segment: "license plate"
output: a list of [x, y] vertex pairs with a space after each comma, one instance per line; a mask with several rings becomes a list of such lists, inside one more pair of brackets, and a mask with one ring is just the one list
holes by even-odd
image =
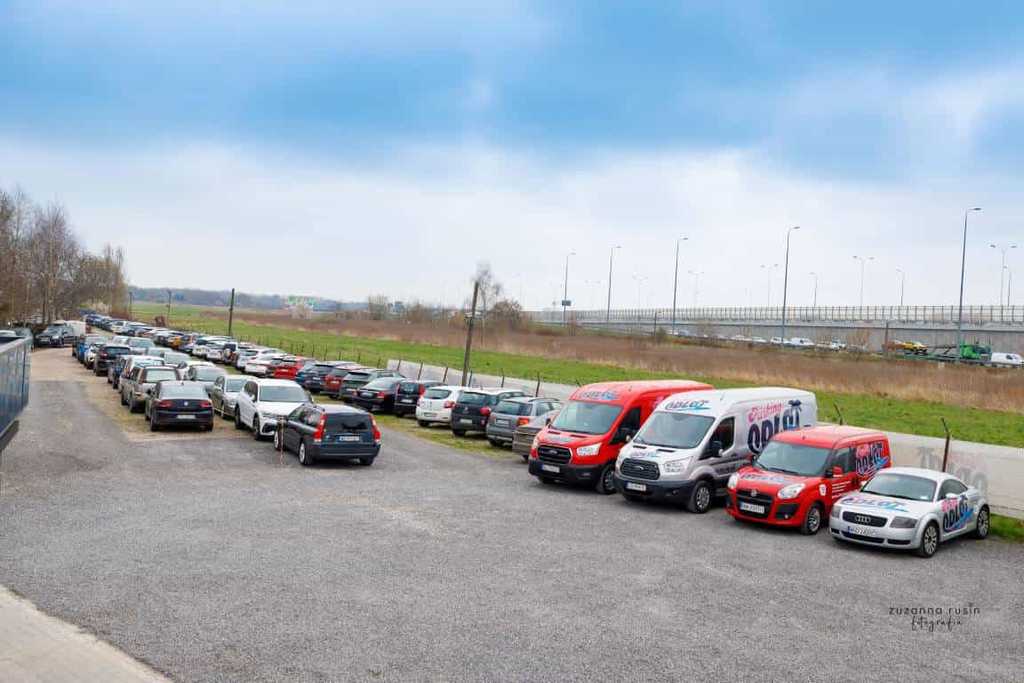
[[857, 525], [858, 526], [847, 525], [846, 530], [849, 533], [857, 534], [865, 536], [874, 537], [878, 535], [876, 530], [870, 527], [861, 526]]
[[357, 442], [361, 440], [359, 436], [348, 435], [343, 436], [339, 437], [339, 441], [344, 442]]
[[559, 473], [560, 471], [560, 467], [546, 464], [542, 464], [541, 469], [548, 472]]
[[754, 512], [752, 513], [765, 514], [765, 506], [744, 502], [739, 502], [738, 506], [741, 511]]
[[628, 490], [643, 492], [647, 491], [647, 487], [645, 484], [641, 484], [632, 482], [627, 482], [624, 487]]
[[368, 398], [373, 397], [373, 394], [370, 392], [360, 392], [360, 395], [365, 398]]
[[473, 419], [463, 418], [459, 420], [460, 424], [473, 424]]
[[179, 414], [178, 416], [177, 414], [177, 419], [182, 420], [194, 420], [196, 416], [189, 414]]
[[507, 426], [509, 425], [509, 421], [507, 420], [496, 419], [494, 424], [501, 426]]
[[435, 417], [436, 415], [435, 413], [431, 412], [425, 412], [425, 411], [422, 413], [424, 417]]
[[400, 400], [400, 402], [408, 404], [414, 403], [414, 399], [409, 398], [405, 398]]

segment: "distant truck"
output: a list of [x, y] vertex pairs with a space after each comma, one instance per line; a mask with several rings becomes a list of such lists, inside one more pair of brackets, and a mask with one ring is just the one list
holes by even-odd
[[19, 336], [1, 336], [0, 341], [0, 455], [17, 434], [19, 422], [18, 418], [23, 409], [27, 406], [29, 398], [29, 385], [31, 350], [32, 346], [31, 339]]

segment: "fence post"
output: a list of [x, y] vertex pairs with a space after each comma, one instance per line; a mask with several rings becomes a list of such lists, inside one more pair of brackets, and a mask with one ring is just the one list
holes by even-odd
[[442, 384], [446, 384], [447, 377], [449, 370], [448, 366], [445, 366], [443, 375], [442, 380]]
[[949, 453], [951, 434], [945, 419], [944, 417], [940, 417], [946, 435], [945, 440], [944, 452], [941, 470], [944, 474], [947, 470], [947, 465]]
[[400, 373], [401, 371], [402, 359], [399, 358], [398, 361], [396, 368], [396, 372]]
[[504, 389], [505, 383], [505, 374], [503, 369], [502, 372], [500, 387]]
[[542, 374], [538, 373], [537, 378], [537, 380], [535, 392], [535, 396], [540, 396], [541, 382], [541, 375]]
[[423, 363], [421, 360], [417, 374], [417, 380], [420, 380], [422, 376]]

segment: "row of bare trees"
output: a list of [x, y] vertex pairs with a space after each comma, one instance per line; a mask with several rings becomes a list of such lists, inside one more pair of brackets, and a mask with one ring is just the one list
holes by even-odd
[[59, 202], [40, 206], [21, 190], [6, 191], [0, 188], [0, 322], [48, 322], [55, 319], [75, 317], [79, 308], [86, 305], [109, 311], [123, 311], [127, 298], [123, 250], [106, 245], [100, 254], [87, 252], [70, 227], [66, 211]]

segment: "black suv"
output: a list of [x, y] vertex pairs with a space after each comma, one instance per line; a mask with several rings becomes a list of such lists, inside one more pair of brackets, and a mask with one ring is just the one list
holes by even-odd
[[454, 435], [463, 436], [469, 431], [486, 432], [486, 426], [493, 408], [501, 401], [507, 398], [527, 395], [518, 389], [468, 389], [463, 391], [451, 412], [450, 428]]

